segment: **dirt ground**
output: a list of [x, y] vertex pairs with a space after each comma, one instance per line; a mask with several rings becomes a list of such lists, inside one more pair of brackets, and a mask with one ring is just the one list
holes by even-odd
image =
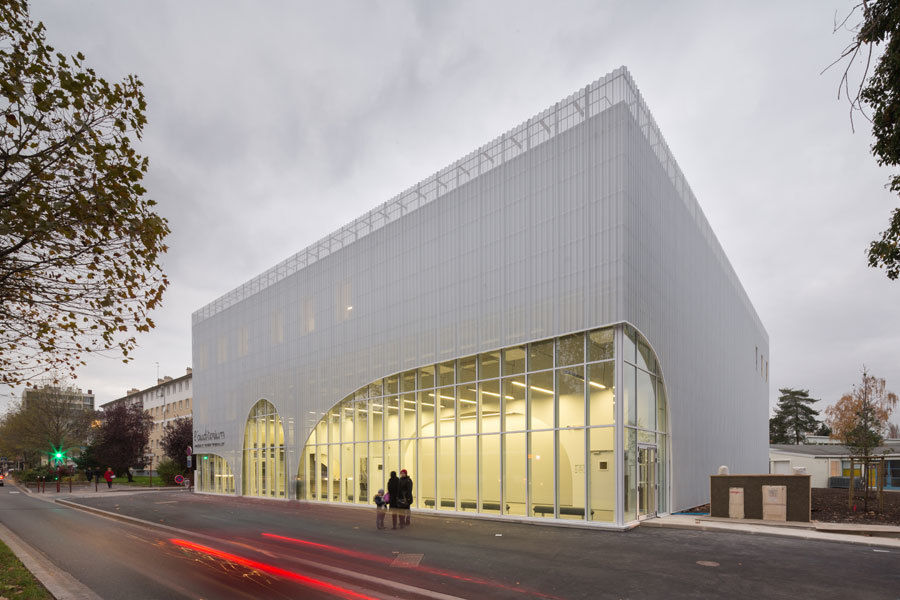
[[[811, 509], [811, 519], [822, 522], [845, 523], [862, 523], [892, 525], [900, 526], [900, 491], [884, 491], [884, 511], [878, 511], [877, 491], [869, 491], [868, 512], [864, 510], [865, 503], [862, 491], [855, 491], [854, 496], [855, 510], [848, 507], [848, 489], [812, 488]], [[684, 511], [691, 512], [708, 513], [710, 509], [709, 503]]]
[[884, 512], [878, 511], [878, 503], [877, 492], [869, 491], [868, 512], [864, 512], [864, 496], [862, 491], [855, 491], [854, 496], [855, 511], [848, 507], [848, 489], [812, 488], [811, 519], [826, 522], [869, 523], [900, 526], [900, 491], [884, 491]]

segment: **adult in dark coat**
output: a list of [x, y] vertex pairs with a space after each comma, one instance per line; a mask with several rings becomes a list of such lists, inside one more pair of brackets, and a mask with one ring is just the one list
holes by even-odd
[[409, 477], [406, 469], [400, 470], [399, 487], [399, 501], [398, 506], [403, 512], [400, 513], [401, 517], [401, 527], [410, 525], [411, 521], [411, 512], [410, 508], [413, 501], [413, 480]]
[[[388, 504], [392, 519], [392, 529], [396, 529], [398, 516], [397, 512], [399, 504], [400, 494], [400, 482], [395, 471], [391, 471], [387, 484], [387, 488], [389, 496], [389, 500]], [[402, 528], [404, 524], [404, 520], [402, 518], [400, 522]]]

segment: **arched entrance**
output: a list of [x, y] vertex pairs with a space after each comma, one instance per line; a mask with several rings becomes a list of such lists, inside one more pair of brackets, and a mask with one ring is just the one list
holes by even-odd
[[249, 496], [286, 498], [286, 479], [283, 424], [273, 404], [264, 399], [257, 402], [251, 410], [245, 427], [243, 459], [243, 495]]

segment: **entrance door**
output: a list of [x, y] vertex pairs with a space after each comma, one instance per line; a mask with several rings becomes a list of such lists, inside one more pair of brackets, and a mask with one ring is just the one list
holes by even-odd
[[658, 454], [656, 446], [638, 446], [638, 518], [645, 518], [655, 516], [657, 512], [658, 486]]

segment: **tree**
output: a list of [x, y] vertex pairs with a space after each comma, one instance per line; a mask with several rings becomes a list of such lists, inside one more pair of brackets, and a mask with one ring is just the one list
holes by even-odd
[[85, 65], [82, 53], [67, 58], [46, 43], [44, 25], [30, 20], [26, 0], [4, 0], [0, 15], [0, 275], [0, 382], [10, 385], [25, 383], [44, 372], [57, 371], [74, 374], [86, 353], [114, 350], [127, 362], [136, 344], [135, 334], [155, 327], [148, 314], [158, 306], [168, 282], [158, 262], [167, 249], [163, 242], [169, 231], [168, 222], [157, 214], [141, 183], [149, 162], [132, 148], [132, 138], [140, 139], [146, 120], [142, 84], [133, 74], [112, 85]]
[[162, 437], [161, 444], [165, 455], [173, 461], [183, 471], [187, 471], [187, 448], [191, 446], [193, 442], [193, 422], [191, 417], [180, 418], [166, 424]]
[[815, 432], [822, 427], [816, 418], [819, 413], [810, 406], [819, 399], [809, 398], [809, 390], [782, 388], [775, 414], [770, 420], [770, 443], [799, 444], [805, 439], [806, 435]]
[[[89, 442], [92, 434], [92, 424], [96, 418], [96, 411], [84, 409], [81, 405], [72, 402], [72, 396], [77, 391], [64, 386], [45, 385], [35, 390], [31, 390], [27, 398], [11, 411], [6, 414], [0, 424], [0, 450], [7, 455], [21, 456], [32, 466], [39, 464], [42, 455], [57, 461], [80, 454], [82, 447]], [[61, 457], [48, 456], [60, 452]]]
[[[844, 93], [851, 104], [851, 125], [853, 113], [858, 112], [871, 121], [874, 140], [871, 150], [879, 166], [900, 166], [900, 65], [900, 5], [894, 0], [863, 0], [854, 5], [843, 21], [836, 23], [835, 31], [848, 25], [851, 20], [860, 16], [862, 20], [850, 30], [856, 34], [835, 63], [846, 61], [846, 67], [839, 85], [839, 96]], [[897, 279], [900, 274], [900, 208], [894, 208], [887, 229], [880, 233], [881, 237], [871, 242], [868, 251], [869, 267], [883, 268], [890, 279]], [[850, 85], [850, 71], [857, 58], [865, 57], [864, 71], [858, 87]], [[892, 192], [900, 194], [900, 175], [893, 175], [887, 185]], [[883, 51], [871, 69], [876, 47], [883, 45]], [[871, 109], [871, 117], [865, 108]]]
[[[854, 385], [852, 391], [826, 410], [828, 423], [833, 432], [832, 436], [847, 446], [853, 456], [862, 458], [865, 471], [864, 479], [868, 482], [868, 470], [872, 453], [883, 441], [883, 434], [892, 412], [898, 402], [897, 395], [886, 390], [885, 380], [868, 374], [864, 366], [861, 385]], [[867, 509], [868, 493], [868, 485], [866, 485], [865, 503]]]
[[146, 456], [153, 419], [139, 404], [119, 403], [104, 411], [95, 447], [92, 451], [102, 464], [111, 467], [118, 476], [124, 475], [128, 477], [129, 482], [133, 480], [130, 468], [143, 469], [148, 463]]

